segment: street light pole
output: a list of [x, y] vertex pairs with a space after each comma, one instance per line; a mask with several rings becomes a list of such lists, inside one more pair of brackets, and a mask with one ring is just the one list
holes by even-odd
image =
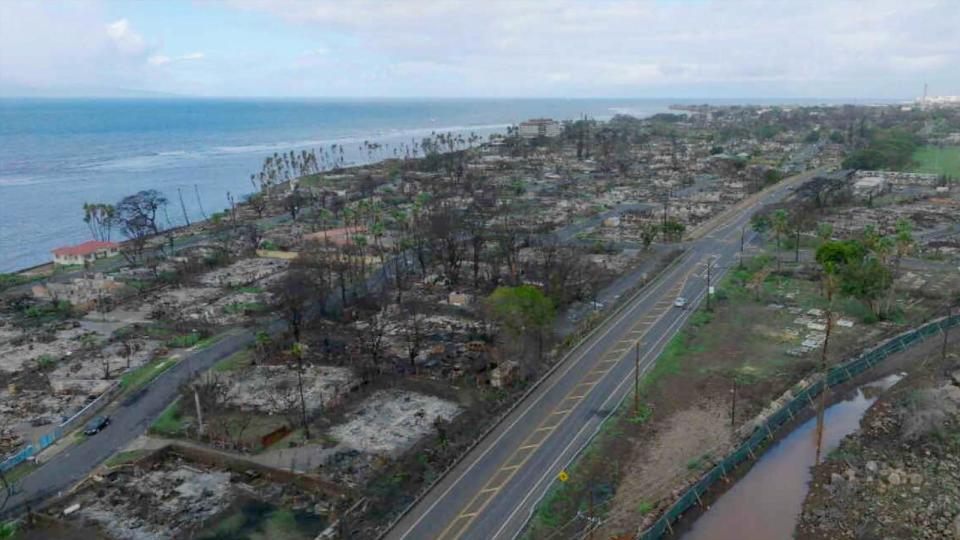
[[708, 259], [706, 266], [706, 307], [707, 311], [711, 311], [710, 297], [711, 297], [710, 293], [711, 271], [712, 264], [712, 260]]

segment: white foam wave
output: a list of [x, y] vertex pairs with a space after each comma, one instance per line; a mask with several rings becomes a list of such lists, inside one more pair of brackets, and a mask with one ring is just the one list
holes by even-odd
[[40, 183], [40, 181], [34, 177], [22, 176], [0, 176], [0, 187], [7, 186], [21, 186], [34, 185]]

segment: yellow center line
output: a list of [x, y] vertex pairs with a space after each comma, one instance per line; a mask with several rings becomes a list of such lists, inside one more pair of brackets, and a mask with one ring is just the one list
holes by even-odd
[[[481, 513], [498, 492], [511, 480], [516, 471], [523, 467], [535, 450], [541, 446], [554, 430], [562, 424], [575, 407], [590, 391], [613, 367], [603, 370], [598, 370], [595, 365], [574, 388], [587, 387], [586, 393], [580, 394], [570, 394], [560, 401], [560, 405], [572, 400], [573, 406], [557, 409], [548, 415], [547, 419], [529, 435], [522, 445], [505, 461], [506, 465], [501, 467], [469, 503], [461, 514], [448, 525], [439, 538], [459, 539], [466, 531], [475, 516]], [[647, 333], [651, 325], [661, 320], [668, 310], [650, 310], [643, 319], [652, 319], [646, 323], [642, 322], [633, 327], [628, 335], [641, 335]], [[604, 352], [602, 356], [608, 356], [612, 354], [617, 357], [603, 359], [596, 364], [609, 364], [617, 362], [635, 345], [636, 339], [622, 339], [617, 343], [630, 342], [627, 347]], [[691, 270], [684, 278], [682, 283], [667, 293], [681, 290], [693, 271]], [[670, 305], [672, 300], [665, 298], [656, 303], [655, 306]], [[556, 423], [548, 426], [548, 421], [555, 416], [561, 416]]]

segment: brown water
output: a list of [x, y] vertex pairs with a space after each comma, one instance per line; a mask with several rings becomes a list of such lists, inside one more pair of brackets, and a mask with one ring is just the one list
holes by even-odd
[[[816, 457], [816, 419], [813, 418], [800, 426], [783, 439], [769, 448], [747, 474], [722, 496], [693, 524], [688, 532], [682, 536], [683, 540], [789, 540], [792, 536], [811, 477], [810, 468]], [[889, 388], [903, 377], [899, 374], [893, 374], [858, 388], [853, 397], [829, 407], [825, 412], [824, 455], [836, 448], [845, 436], [858, 430], [860, 419], [875, 400], [878, 392]]]

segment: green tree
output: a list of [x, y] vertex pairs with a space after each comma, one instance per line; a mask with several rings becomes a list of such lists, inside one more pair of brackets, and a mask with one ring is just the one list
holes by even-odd
[[640, 229], [640, 235], [645, 250], [648, 250], [655, 239], [659, 228], [653, 223], [644, 223]]
[[515, 287], [499, 287], [488, 297], [488, 305], [493, 315], [515, 339], [519, 339], [531, 332], [535, 334], [538, 350], [537, 354], [538, 360], [542, 360], [544, 332], [552, 325], [556, 315], [555, 303], [538, 287], [531, 285], [520, 285]]
[[918, 142], [916, 136], [909, 132], [899, 129], [893, 129], [870, 132], [861, 123], [861, 137], [869, 135], [870, 141], [867, 147], [856, 151], [843, 161], [843, 167], [857, 169], [902, 169], [911, 163], [913, 154], [918, 146]]
[[880, 301], [893, 282], [893, 276], [891, 271], [880, 263], [876, 258], [869, 257], [857, 264], [846, 266], [844, 271], [841, 275], [841, 289], [844, 293], [863, 301], [874, 315], [880, 316]]
[[685, 225], [682, 223], [674, 219], [669, 219], [662, 225], [664, 236], [673, 239], [678, 242], [682, 241], [682, 239], [685, 229]]
[[788, 231], [789, 225], [789, 216], [785, 209], [779, 209], [772, 212], [770, 220], [775, 236], [777, 249], [781, 250], [781, 237]]
[[912, 223], [904, 219], [900, 219], [895, 223], [896, 262], [898, 271], [901, 259], [912, 251], [915, 241], [912, 234]]
[[855, 240], [826, 242], [817, 249], [816, 258], [823, 268], [825, 275], [835, 282], [840, 291], [865, 303], [873, 315], [881, 315], [879, 299], [893, 286], [893, 273], [881, 263], [876, 256], [867, 250], [863, 243]]
[[751, 218], [750, 222], [752, 230], [761, 235], [765, 233], [770, 228], [771, 224], [769, 217], [765, 215], [761, 214], [754, 214]]
[[832, 224], [825, 222], [818, 224], [817, 229], [817, 235], [820, 245], [831, 240], [833, 235], [834, 229]]

